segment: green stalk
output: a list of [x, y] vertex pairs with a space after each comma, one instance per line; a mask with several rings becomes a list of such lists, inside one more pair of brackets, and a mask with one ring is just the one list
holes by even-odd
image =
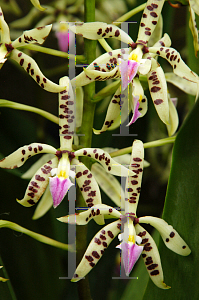
[[[84, 147], [91, 147], [92, 139], [92, 132], [94, 116], [95, 108], [95, 104], [92, 100], [93, 95], [94, 97], [95, 91], [95, 82], [94, 82], [84, 87], [84, 101], [83, 114], [82, 125], [80, 131], [81, 134], [80, 139], [80, 144]], [[87, 232], [87, 226], [78, 226], [77, 229], [76, 239], [77, 243], [77, 256], [76, 254], [77, 261], [77, 265], [81, 260], [87, 247], [87, 238], [86, 240]], [[84, 47], [87, 64], [90, 64], [96, 57], [96, 41], [89, 40], [84, 38]], [[87, 275], [84, 280], [81, 280], [77, 283], [78, 287], [79, 300], [91, 300], [91, 297], [89, 283]], [[95, 0], [84, 0], [84, 16], [85, 22], [95, 22]], [[81, 207], [85, 205], [85, 202], [82, 196], [80, 191], [78, 189], [77, 196], [77, 206]], [[90, 162], [88, 158], [82, 158], [81, 161], [90, 169]]]

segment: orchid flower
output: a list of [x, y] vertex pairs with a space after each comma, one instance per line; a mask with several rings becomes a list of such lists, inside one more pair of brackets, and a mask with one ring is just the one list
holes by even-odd
[[[155, 217], [145, 217], [137, 218], [136, 213], [141, 187], [144, 157], [144, 149], [143, 144], [140, 140], [135, 140], [132, 147], [132, 152], [130, 164], [130, 169], [135, 175], [129, 175], [125, 188], [125, 200], [121, 204], [121, 208], [124, 209], [124, 215], [114, 208], [113, 207], [102, 204], [95, 205], [88, 210], [78, 214], [58, 218], [59, 221], [72, 224], [83, 225], [87, 224], [92, 219], [94, 219], [100, 215], [119, 219], [108, 224], [97, 233], [91, 241], [81, 261], [76, 270], [72, 280], [74, 282], [78, 281], [88, 274], [97, 263], [102, 256], [104, 252], [115, 237], [119, 234], [119, 238], [121, 242], [117, 248], [121, 248], [123, 262], [126, 274], [128, 276], [133, 268], [140, 255], [142, 254], [148, 273], [154, 284], [163, 289], [168, 289], [169, 287], [164, 282], [164, 280], [159, 253], [156, 245], [151, 235], [139, 224], [144, 223], [149, 224], [156, 228], [162, 237], [165, 244], [169, 249], [181, 255], [189, 255], [191, 251], [188, 246], [179, 235], [173, 227], [163, 220]], [[123, 233], [120, 234], [122, 228]]]
[[[101, 164], [108, 173], [120, 176], [129, 172], [134, 173], [112, 159], [108, 153], [98, 148], [85, 148], [72, 152], [72, 144], [75, 127], [75, 106], [72, 87], [67, 76], [60, 79], [61, 86], [66, 86], [66, 89], [59, 93], [59, 122], [60, 144], [60, 148], [59, 150], [49, 145], [38, 143], [33, 143], [20, 148], [0, 161], [0, 167], [2, 168], [13, 169], [22, 166], [27, 159], [37, 154], [44, 153], [54, 154], [54, 157], [42, 165], [33, 176], [28, 186], [24, 197], [22, 200], [18, 200], [19, 203], [27, 207], [34, 205], [41, 197], [49, 184], [50, 191], [52, 196], [54, 207], [57, 207], [61, 202], [69, 189], [73, 184], [70, 179], [70, 176], [75, 177], [75, 173], [69, 169], [75, 167], [76, 177], [76, 181], [80, 189], [85, 200], [86, 205], [90, 207], [101, 202], [100, 190], [96, 181], [90, 170], [76, 158], [79, 156], [86, 156], [94, 159]], [[100, 219], [99, 223], [103, 223], [101, 215], [98, 219]]]
[[0, 52], [0, 70], [5, 62], [6, 62], [7, 58], [16, 61], [32, 78], [36, 81], [38, 85], [47, 91], [55, 93], [60, 92], [64, 90], [64, 86], [57, 85], [48, 79], [43, 75], [34, 59], [17, 49], [24, 46], [28, 44], [35, 43], [43, 44], [46, 38], [49, 34], [52, 27], [52, 25], [45, 26], [36, 28], [22, 32], [24, 33], [12, 42], [10, 38], [10, 31], [8, 26], [4, 18], [2, 11], [0, 7], [0, 31], [1, 35]]
[[[171, 121], [169, 115], [169, 104], [166, 79], [163, 70], [157, 60], [157, 56], [161, 56], [169, 62], [173, 69], [173, 73], [189, 82], [198, 83], [198, 76], [189, 69], [182, 59], [179, 53], [175, 49], [170, 48], [171, 44], [170, 37], [166, 34], [152, 46], [148, 47], [148, 43], [158, 23], [164, 1], [156, 1], [148, 0], [144, 10], [140, 24], [137, 41], [134, 43], [128, 34], [115, 26], [100, 22], [80, 24], [77, 26], [71, 26], [70, 29], [77, 34], [89, 39], [114, 38], [118, 39], [125, 43], [129, 44], [130, 48], [120, 49], [110, 51], [102, 55], [96, 59], [76, 77], [71, 81], [72, 85], [81, 86], [88, 84], [93, 81], [104, 81], [108, 79], [114, 79], [121, 78], [121, 86], [116, 91], [110, 102], [104, 124], [100, 130], [94, 130], [94, 133], [99, 134], [107, 130], [111, 130], [120, 124], [120, 112], [127, 101], [132, 109], [133, 115], [128, 125], [132, 124], [139, 118], [145, 115], [147, 111], [147, 99], [139, 79], [139, 75], [147, 76], [149, 89], [153, 103], [160, 118], [168, 126]], [[129, 87], [127, 99], [124, 92]]]

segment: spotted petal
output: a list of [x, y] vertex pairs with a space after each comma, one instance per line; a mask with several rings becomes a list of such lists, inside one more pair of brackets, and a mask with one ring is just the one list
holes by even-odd
[[190, 254], [191, 252], [190, 248], [188, 246], [185, 242], [180, 236], [174, 228], [165, 221], [162, 219], [154, 217], [146, 216], [148, 217], [143, 217], [139, 218], [139, 222], [141, 223], [145, 223], [149, 224], [154, 227], [158, 230], [166, 246], [171, 250], [180, 255], [186, 256]]
[[22, 166], [28, 158], [37, 154], [44, 153], [48, 153], [55, 154], [57, 150], [53, 147], [49, 145], [44, 144], [32, 143], [32, 144], [24, 146], [20, 148], [8, 156], [0, 160], [0, 167], [2, 168], [9, 169], [13, 169]]
[[31, 77], [38, 83], [38, 85], [47, 91], [51, 92], [56, 93], [63, 91], [65, 88], [64, 86], [60, 86], [54, 83], [48, 79], [43, 75], [34, 59], [33, 59], [29, 56], [21, 52], [16, 49], [13, 49], [9, 57], [10, 58], [17, 62]]
[[123, 262], [124, 263], [124, 267], [126, 275], [129, 276], [129, 275], [133, 268], [135, 264], [139, 258], [143, 250], [143, 246], [138, 246], [137, 244], [133, 243], [128, 243], [123, 241], [120, 246], [121, 246]]
[[162, 8], [164, 4], [164, 0], [161, 1], [157, 0], [148, 0], [146, 4], [146, 6], [144, 10], [140, 24], [139, 29], [138, 35], [137, 42], [141, 42], [146, 44], [149, 40], [157, 24], [159, 17], [161, 13]]
[[106, 152], [101, 149], [95, 148], [83, 148], [79, 150], [78, 149], [75, 153], [74, 151], [75, 156], [85, 156], [90, 157], [96, 160], [104, 167], [107, 172], [109, 172], [114, 175], [121, 176], [122, 173], [122, 176], [133, 175], [135, 174], [133, 171], [129, 170], [115, 161], [116, 160], [112, 159], [110, 155]]
[[112, 223], [111, 223], [106, 226], [96, 234], [90, 243], [80, 263], [77, 268], [73, 277], [71, 281], [76, 282], [80, 280], [86, 275], [89, 273], [99, 260], [102, 256], [104, 252], [112, 241], [118, 234], [120, 231], [120, 221], [116, 221]]
[[165, 284], [164, 281], [163, 273], [159, 252], [155, 242], [154, 241], [150, 234], [142, 227], [138, 224], [135, 225], [136, 234], [142, 238], [142, 241], [140, 245], [144, 246], [142, 254], [142, 256], [144, 260], [145, 265], [151, 279], [157, 287], [164, 289], [169, 289], [170, 287]]
[[133, 170], [134, 174], [133, 176], [129, 176], [127, 182], [126, 180], [125, 193], [125, 212], [128, 213], [130, 212], [135, 214], [136, 216], [136, 211], [139, 199], [139, 197], [141, 189], [142, 176], [144, 163], [144, 148], [143, 143], [139, 140], [135, 140], [133, 143], [132, 147], [132, 151], [129, 170]]
[[67, 193], [69, 189], [73, 184], [70, 180], [69, 178], [65, 178], [56, 176], [54, 177], [50, 177], [50, 190], [53, 200], [53, 205], [55, 209], [61, 202]]
[[167, 86], [166, 81], [163, 70], [162, 69], [156, 61], [152, 57], [152, 67], [151, 71], [147, 74], [149, 88], [154, 105], [158, 114], [160, 118], [165, 124], [169, 124], [169, 107], [168, 103]]
[[173, 72], [177, 75], [189, 81], [196, 82], [197, 84], [198, 80], [198, 76], [185, 64], [180, 55], [178, 51], [177, 52], [174, 48], [164, 47], [151, 47], [150, 49], [149, 47], [149, 52], [155, 53], [160, 56], [166, 59], [170, 64], [173, 68]]
[[[79, 187], [87, 206], [91, 207], [97, 204], [101, 204], [101, 195], [99, 187], [92, 173], [85, 165], [81, 163], [77, 160], [76, 169], [76, 181]], [[95, 220], [99, 225], [103, 225], [104, 224], [104, 220], [103, 216], [98, 216]]]
[[[95, 60], [88, 66], [86, 70], [94, 70], [103, 72], [108, 75], [107, 73], [113, 69], [118, 65], [119, 65], [118, 58], [124, 58], [124, 54], [125, 55], [129, 53], [129, 48], [124, 48], [126, 49], [119, 49], [108, 52], [102, 55]], [[95, 74], [95, 76], [89, 77], [89, 75], [86, 75], [85, 70], [73, 79], [71, 80], [71, 84], [76, 87], [86, 85], [94, 81], [99, 73]]]
[[60, 86], [65, 86], [66, 88], [62, 91], [59, 94], [59, 129], [61, 150], [65, 149], [72, 150], [72, 145], [73, 137], [75, 129], [75, 107], [73, 90], [69, 79], [66, 75], [65, 77], [60, 78], [59, 82]]
[[109, 25], [105, 23], [101, 22], [89, 22], [87, 23], [75, 23], [77, 24], [72, 26], [71, 25], [70, 30], [77, 34], [82, 36], [85, 38], [94, 40], [98, 40], [98, 39], [111, 37], [120, 40], [125, 43], [128, 44], [133, 43], [133, 41], [129, 35], [125, 32], [116, 26], [111, 24]]
[[15, 48], [25, 46], [26, 44], [30, 44], [35, 43], [43, 44], [45, 40], [49, 34], [52, 28], [52, 24], [50, 25], [39, 27], [29, 30], [24, 31], [22, 35], [12, 42], [12, 46]]
[[90, 78], [92, 79], [90, 80], [99, 81], [104, 81], [110, 79], [115, 79], [120, 77], [120, 74], [119, 69], [120, 68], [116, 67], [114, 69], [108, 72], [99, 71], [95, 70], [84, 69], [84, 71], [87, 77]]
[[121, 215], [120, 212], [113, 208], [113, 207], [102, 204], [98, 204], [96, 205], [84, 212], [73, 214], [75, 215], [70, 215], [62, 217], [57, 219], [58, 220], [65, 223], [80, 225], [86, 225], [91, 219], [95, 219], [101, 216], [107, 215], [112, 217], [113, 218], [120, 218]]
[[50, 173], [53, 168], [57, 167], [58, 161], [57, 157], [56, 157], [44, 164], [34, 175], [30, 181], [27, 188], [23, 199], [21, 200], [17, 200], [20, 204], [27, 207], [31, 207], [32, 205], [36, 204], [43, 194], [49, 182], [49, 176], [52, 174]]

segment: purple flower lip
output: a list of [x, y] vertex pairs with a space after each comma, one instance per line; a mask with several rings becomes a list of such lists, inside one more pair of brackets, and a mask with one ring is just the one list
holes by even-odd
[[50, 190], [53, 200], [53, 205], [55, 209], [61, 202], [67, 193], [69, 189], [73, 184], [70, 180], [69, 178], [63, 179], [65, 178], [60, 178], [57, 176], [53, 177], [50, 177]]
[[144, 247], [143, 246], [139, 246], [136, 244], [124, 242], [122, 242], [120, 246], [121, 250], [122, 250], [122, 254], [124, 266], [125, 272], [128, 277], [135, 264], [140, 256], [142, 252]]

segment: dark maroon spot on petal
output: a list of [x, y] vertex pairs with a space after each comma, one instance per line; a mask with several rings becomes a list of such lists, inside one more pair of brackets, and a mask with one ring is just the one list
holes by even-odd
[[143, 16], [143, 18], [147, 18], [147, 14], [144, 13]]
[[[152, 257], [150, 256], [146, 258], [146, 260], [145, 265], [149, 265], [153, 263]], [[146, 257], [146, 254], [145, 255]]]
[[153, 270], [158, 267], [158, 264], [152, 264], [146, 268], [149, 270]]
[[18, 57], [21, 57], [22, 53], [20, 53], [22, 52], [18, 53]]
[[140, 26], [143, 27], [146, 25], [144, 23], [140, 23]]
[[150, 245], [150, 243], [146, 243], [144, 246], [144, 251], [148, 251], [147, 252], [151, 250], [152, 248]]
[[92, 256], [85, 256], [86, 259], [90, 262], [92, 262], [94, 260]]
[[171, 231], [170, 236], [172, 239], [175, 235], [175, 233], [173, 232], [172, 233]]
[[96, 266], [95, 265], [95, 263], [91, 262], [88, 264], [92, 267]]
[[109, 209], [110, 214], [113, 210], [111, 209]]
[[152, 24], [155, 25], [157, 24], [157, 21], [152, 21]]
[[151, 92], [155, 93], [159, 91], [161, 88], [156, 86], [155, 86], [151, 88]]
[[100, 239], [105, 240], [106, 240], [106, 237], [105, 236], [101, 234], [100, 237]]
[[141, 232], [137, 235], [141, 237], [146, 235], [146, 231], [142, 231], [144, 232]]
[[115, 37], [118, 37], [120, 35], [120, 31], [118, 30], [116, 30], [115, 33]]
[[108, 246], [106, 242], [103, 242], [102, 244], [106, 249], [107, 247]]
[[20, 65], [22, 66], [24, 62], [24, 61], [23, 57], [20, 61]]
[[154, 99], [154, 104], [158, 105], [164, 102], [163, 101], [162, 99], [156, 99], [155, 101]]
[[146, 254], [142, 254], [142, 257], [145, 258], [146, 256]]
[[100, 239], [96, 238], [95, 237], [94, 242], [97, 243], [99, 245], [101, 245], [101, 243]]
[[148, 242], [148, 238], [144, 238], [146, 239], [142, 239], [142, 244], [146, 244]]
[[36, 80], [38, 84], [40, 81], [40, 76], [38, 75], [36, 75]]
[[157, 13], [153, 12], [151, 12], [150, 15], [155, 18], [158, 17]]
[[100, 256], [97, 251], [93, 251], [92, 254], [92, 256], [96, 258], [97, 259], [101, 258], [100, 257]]
[[28, 202], [28, 203], [32, 205], [34, 205], [36, 202], [31, 199], [30, 199], [26, 201]]
[[138, 157], [132, 159], [137, 162], [138, 162], [142, 161], [142, 159]]
[[182, 249], [185, 249], [186, 248], [185, 244], [183, 247], [182, 245]]
[[131, 183], [133, 185], [137, 185], [138, 183], [138, 181], [134, 180], [132, 180]]
[[45, 178], [40, 176], [41, 175], [35, 175], [35, 179], [39, 181], [45, 181]]
[[150, 272], [150, 275], [154, 276], [159, 274], [159, 271], [157, 270], [153, 270], [155, 271]]
[[147, 9], [150, 11], [154, 10], [153, 9], [153, 7], [149, 5], [148, 7], [147, 5]]
[[114, 238], [114, 236], [112, 232], [110, 231], [107, 232], [110, 238]]

